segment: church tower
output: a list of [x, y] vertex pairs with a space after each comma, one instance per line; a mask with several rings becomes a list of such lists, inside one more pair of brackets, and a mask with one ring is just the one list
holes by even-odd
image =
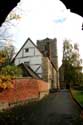
[[49, 57], [49, 58], [52, 62], [57, 70], [58, 70], [58, 62], [57, 49], [57, 39], [56, 38], [52, 39], [47, 38], [43, 40], [38, 40], [37, 43], [37, 45], [39, 49], [44, 55], [45, 56]]
[[44, 56], [49, 57], [50, 60], [54, 66], [56, 70], [56, 76], [57, 88], [59, 88], [59, 78], [58, 65], [58, 61], [57, 48], [57, 39], [56, 38], [52, 39], [46, 38], [47, 39], [39, 40], [37, 41], [37, 45], [39, 49], [43, 54]]

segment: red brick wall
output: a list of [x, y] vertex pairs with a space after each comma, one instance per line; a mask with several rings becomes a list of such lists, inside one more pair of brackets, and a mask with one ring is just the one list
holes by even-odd
[[4, 91], [0, 93], [0, 102], [6, 102], [11, 103], [19, 101], [28, 100], [30, 98], [34, 98], [39, 96], [39, 92], [46, 91], [48, 91], [48, 83], [45, 82], [41, 80], [33, 79], [28, 79], [30, 78], [27, 79], [23, 78], [21, 79], [15, 79], [13, 80], [14, 88], [13, 89], [9, 89], [5, 90]]

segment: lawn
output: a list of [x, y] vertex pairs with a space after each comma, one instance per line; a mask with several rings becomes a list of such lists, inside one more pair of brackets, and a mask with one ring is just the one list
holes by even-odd
[[76, 102], [80, 103], [80, 104], [83, 108], [83, 90], [77, 90], [73, 89], [71, 90], [73, 97], [78, 101]]

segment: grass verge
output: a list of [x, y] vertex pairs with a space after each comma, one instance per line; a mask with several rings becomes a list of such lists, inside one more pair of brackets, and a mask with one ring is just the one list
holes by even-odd
[[79, 90], [71, 89], [71, 92], [76, 101], [81, 105], [82, 108], [83, 106], [83, 91], [81, 90]]

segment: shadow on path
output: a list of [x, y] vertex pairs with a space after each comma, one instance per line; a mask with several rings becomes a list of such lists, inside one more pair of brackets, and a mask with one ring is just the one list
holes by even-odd
[[[52, 94], [43, 102], [42, 103], [37, 112], [35, 112], [35, 115], [34, 117], [34, 114], [33, 115], [31, 119], [33, 120], [29, 122], [32, 123], [30, 124], [36, 123], [36, 125], [61, 125], [59, 124], [64, 125], [83, 125], [83, 123], [80, 119], [80, 109], [77, 104], [73, 101], [71, 96], [68, 90], [60, 90], [62, 91], [55, 93], [57, 94]], [[37, 116], [36, 118], [35, 116]]]
[[40, 101], [39, 102], [35, 102], [32, 104], [28, 105], [20, 106], [11, 110], [8, 114], [8, 111], [3, 118], [3, 114], [1, 115], [0, 116], [0, 125], [83, 125], [83, 122], [80, 118], [80, 108], [78, 106], [73, 100], [68, 90], [62, 90], [56, 93], [51, 94]]

